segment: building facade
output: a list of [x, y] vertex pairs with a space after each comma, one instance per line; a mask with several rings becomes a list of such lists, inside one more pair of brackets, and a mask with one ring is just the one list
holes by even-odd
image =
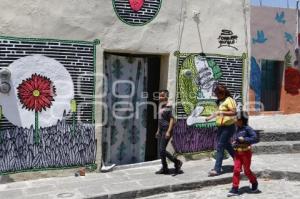
[[255, 102], [250, 105], [254, 113], [264, 113], [262, 114], [275, 113], [284, 114], [299, 113], [300, 109], [299, 100], [299, 85], [300, 80], [299, 71], [299, 65], [296, 61], [299, 53], [294, 50], [298, 48], [296, 35], [297, 29], [297, 13], [295, 9], [260, 7], [251, 7], [251, 63], [250, 94], [250, 101]]
[[248, 102], [250, 35], [249, 0], [221, 0], [216, 3], [209, 0], [101, 0], [29, 1], [5, 0], [1, 2], [5, 8], [1, 13], [0, 24], [0, 69], [6, 69], [12, 74], [8, 82], [12, 88], [7, 92], [3, 91], [0, 96], [1, 112], [0, 173], [24, 170], [66, 167], [93, 164], [101, 165], [101, 159], [108, 163], [125, 164], [152, 160], [157, 158], [155, 134], [157, 126], [157, 90], [167, 88], [170, 92], [170, 100], [174, 105], [178, 121], [174, 134], [175, 150], [183, 153], [211, 149], [214, 144], [214, 135], [206, 139], [213, 126], [194, 119], [193, 112], [205, 116], [214, 108], [212, 90], [214, 83], [219, 82], [226, 84], [238, 102], [243, 103]]

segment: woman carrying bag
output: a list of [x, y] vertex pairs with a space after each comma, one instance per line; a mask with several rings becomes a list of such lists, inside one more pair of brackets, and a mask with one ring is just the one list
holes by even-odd
[[216, 160], [214, 168], [209, 172], [209, 176], [216, 176], [221, 174], [222, 168], [222, 163], [224, 156], [224, 150], [227, 150], [231, 157], [234, 157], [234, 150], [231, 143], [231, 139], [236, 130], [235, 124], [236, 108], [237, 106], [235, 100], [231, 96], [230, 92], [224, 85], [218, 84], [215, 89], [214, 92], [217, 98], [218, 111], [214, 113], [210, 116], [206, 118], [206, 122], [216, 117], [216, 124], [218, 128], [217, 133], [217, 151]]

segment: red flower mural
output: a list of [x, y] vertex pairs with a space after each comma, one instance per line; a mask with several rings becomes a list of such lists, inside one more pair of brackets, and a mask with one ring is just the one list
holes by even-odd
[[144, 1], [145, 0], [129, 0], [130, 5], [133, 11], [137, 12], [143, 7]]
[[300, 84], [300, 73], [297, 69], [292, 67], [288, 67], [285, 71], [285, 88], [286, 92], [290, 94], [295, 95], [299, 94]]
[[31, 110], [37, 112], [41, 112], [42, 110], [46, 110], [46, 108], [50, 108], [54, 99], [55, 94], [56, 90], [55, 87], [50, 79], [44, 76], [36, 74], [33, 74], [29, 79], [23, 80], [21, 84], [17, 87], [18, 95], [20, 101], [26, 109]]

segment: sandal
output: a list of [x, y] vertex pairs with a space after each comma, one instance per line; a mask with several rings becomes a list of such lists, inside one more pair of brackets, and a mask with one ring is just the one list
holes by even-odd
[[219, 173], [213, 169], [209, 172], [208, 176], [211, 177], [220, 175], [220, 173]]

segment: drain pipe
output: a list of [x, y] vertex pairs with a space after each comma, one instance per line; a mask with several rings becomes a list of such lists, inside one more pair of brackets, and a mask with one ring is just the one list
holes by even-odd
[[297, 25], [296, 30], [296, 39], [295, 54], [296, 58], [295, 65], [297, 65], [297, 68], [300, 69], [299, 50], [299, 6], [300, 0], [297, 0], [296, 3], [296, 11], [297, 15], [296, 13], [297, 18], [296, 21], [297, 22], [296, 25], [297, 23], [296, 27]]
[[299, 36], [298, 38], [299, 32], [299, 2], [300, 0], [297, 0], [296, 4], [296, 8], [297, 16], [296, 14], [297, 18], [297, 38], [296, 36], [297, 40], [297, 44], [296, 45], [298, 49], [299, 45]]

